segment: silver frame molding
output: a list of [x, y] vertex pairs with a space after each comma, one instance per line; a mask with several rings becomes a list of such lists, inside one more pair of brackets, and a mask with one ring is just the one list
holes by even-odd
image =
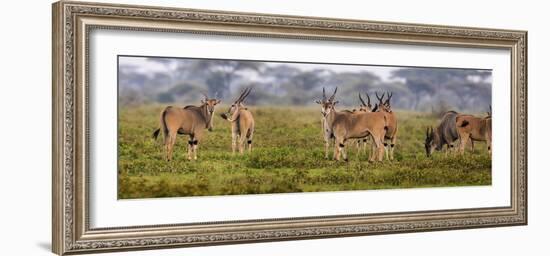
[[[521, 225], [527, 225], [527, 31], [520, 31], [352, 20], [199, 10], [61, 1], [53, 4], [52, 82], [53, 110], [53, 156], [52, 167], [53, 227], [52, 250], [59, 255], [91, 252], [227, 244], [396, 233]], [[161, 225], [156, 226], [118, 227], [103, 229], [93, 229], [89, 227], [87, 183], [88, 179], [88, 48], [89, 32], [95, 29], [104, 29], [232, 35], [273, 38], [294, 38], [308, 40], [328, 40], [484, 48], [507, 49], [511, 51], [511, 159], [511, 206], [486, 208], [332, 216], [308, 216], [297, 218]]]

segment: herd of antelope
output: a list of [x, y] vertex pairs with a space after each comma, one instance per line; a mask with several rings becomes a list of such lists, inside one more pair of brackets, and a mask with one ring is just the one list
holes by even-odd
[[[336, 111], [337, 99], [335, 99], [338, 87], [328, 98], [323, 87], [322, 99], [315, 102], [321, 106], [321, 118], [322, 132], [325, 143], [325, 158], [328, 159], [331, 145], [333, 145], [333, 159], [337, 161], [341, 159], [348, 161], [346, 146], [351, 141], [355, 141], [359, 151], [366, 151], [367, 143], [370, 139], [372, 147], [369, 161], [382, 161], [385, 154], [386, 160], [393, 160], [395, 147], [397, 142], [398, 122], [397, 117], [391, 106], [392, 93], [375, 94], [378, 101], [373, 106], [369, 94], [366, 94], [367, 103], [359, 93], [360, 105], [358, 109]], [[155, 140], [162, 131], [167, 162], [171, 160], [177, 135], [189, 135], [187, 155], [188, 160], [196, 160], [198, 146], [203, 138], [205, 130], [212, 131], [215, 106], [222, 102], [217, 99], [211, 99], [205, 93], [200, 106], [187, 106], [183, 108], [168, 106], [160, 114], [160, 127], [154, 131], [153, 136]], [[435, 130], [432, 126], [426, 129], [425, 148], [427, 156], [431, 157], [434, 150], [441, 151], [446, 146], [445, 152], [455, 149], [462, 154], [466, 144], [470, 141], [472, 152], [474, 148], [474, 141], [486, 141], [488, 153], [491, 153], [491, 109], [485, 117], [481, 117], [449, 111], [444, 114]], [[231, 123], [232, 153], [238, 152], [243, 155], [246, 146], [249, 153], [252, 149], [252, 143], [255, 126], [254, 118], [251, 111], [245, 106], [244, 101], [251, 92], [251, 88], [246, 88], [231, 105], [227, 111], [219, 116]]]
[[386, 158], [392, 159], [398, 132], [397, 118], [391, 107], [390, 100], [393, 95], [389, 93], [386, 100], [384, 101], [385, 92], [381, 97], [376, 93], [378, 103], [373, 107], [370, 101], [370, 97], [367, 93], [367, 102], [366, 104], [359, 93], [359, 98], [362, 106], [357, 110], [351, 110], [336, 111], [335, 107], [338, 102], [335, 98], [337, 90], [337, 87], [331, 96], [327, 98], [324, 87], [323, 90], [322, 99], [315, 102], [321, 106], [321, 119], [322, 127], [325, 143], [325, 158], [328, 159], [330, 146], [334, 143], [334, 148], [333, 159], [339, 161], [341, 157], [346, 161], [348, 161], [346, 150], [346, 142], [351, 139], [357, 139], [359, 143], [366, 143], [368, 137], [372, 139], [372, 152], [369, 161], [382, 161], [384, 156], [384, 152], [386, 152]]

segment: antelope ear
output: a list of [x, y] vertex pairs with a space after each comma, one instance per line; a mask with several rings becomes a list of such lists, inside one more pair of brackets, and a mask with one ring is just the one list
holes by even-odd
[[206, 102], [202, 99], [201, 98], [201, 103], [204, 104]]
[[321, 104], [321, 101], [320, 100], [316, 100], [315, 103], [320, 104]]
[[334, 100], [333, 105], [337, 105], [335, 104], [339, 103], [339, 101], [335, 101]]
[[214, 104], [220, 104], [221, 102], [221, 100], [216, 100], [216, 103]]

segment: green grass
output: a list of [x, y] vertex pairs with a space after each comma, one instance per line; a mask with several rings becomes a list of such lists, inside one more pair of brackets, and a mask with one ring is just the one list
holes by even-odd
[[[173, 161], [165, 161], [161, 139], [153, 140], [151, 134], [158, 126], [159, 114], [163, 106], [153, 105], [119, 109], [118, 172], [118, 195], [119, 199], [140, 198], [248, 194], [330, 191], [453, 186], [491, 185], [491, 159], [484, 149], [484, 143], [477, 143], [475, 153], [468, 152], [463, 156], [445, 155], [437, 152], [431, 159], [425, 156], [423, 143], [426, 125], [436, 125], [437, 119], [424, 114], [398, 111], [399, 129], [394, 161], [369, 163], [367, 154], [358, 154], [355, 145], [348, 145], [349, 163], [324, 159], [324, 143], [321, 132], [320, 113], [317, 108], [295, 108], [251, 107], [256, 123], [253, 153], [241, 155], [231, 153], [230, 127], [228, 122], [218, 116], [214, 117], [214, 131], [208, 132], [199, 146], [197, 161], [187, 161], [187, 137], [178, 136]], [[217, 112], [221, 112], [227, 107], [218, 107]]]

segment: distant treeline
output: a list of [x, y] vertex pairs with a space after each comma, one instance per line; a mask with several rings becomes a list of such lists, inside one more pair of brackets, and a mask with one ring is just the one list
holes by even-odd
[[337, 99], [345, 106], [355, 106], [359, 104], [357, 93], [370, 93], [373, 100], [375, 91], [381, 92], [388, 91], [393, 92], [392, 104], [394, 108], [431, 112], [437, 112], [448, 109], [473, 112], [485, 112], [491, 103], [491, 71], [466, 69], [426, 68], [401, 68], [392, 70], [390, 79], [382, 80], [375, 72], [363, 71], [351, 72], [347, 71], [339, 72], [320, 64], [318, 69], [305, 69], [294, 63], [275, 65], [264, 62], [247, 61], [187, 59], [150, 58], [146, 60], [165, 67], [165, 71], [144, 72], [144, 69], [130, 65], [119, 65], [119, 104], [127, 106], [153, 103], [198, 104], [202, 92], [206, 92], [212, 97], [216, 97], [227, 103], [245, 87], [253, 86], [253, 91], [246, 100], [248, 105], [297, 105], [302, 106], [313, 105], [315, 100], [320, 98], [323, 86], [330, 92], [338, 85]]

